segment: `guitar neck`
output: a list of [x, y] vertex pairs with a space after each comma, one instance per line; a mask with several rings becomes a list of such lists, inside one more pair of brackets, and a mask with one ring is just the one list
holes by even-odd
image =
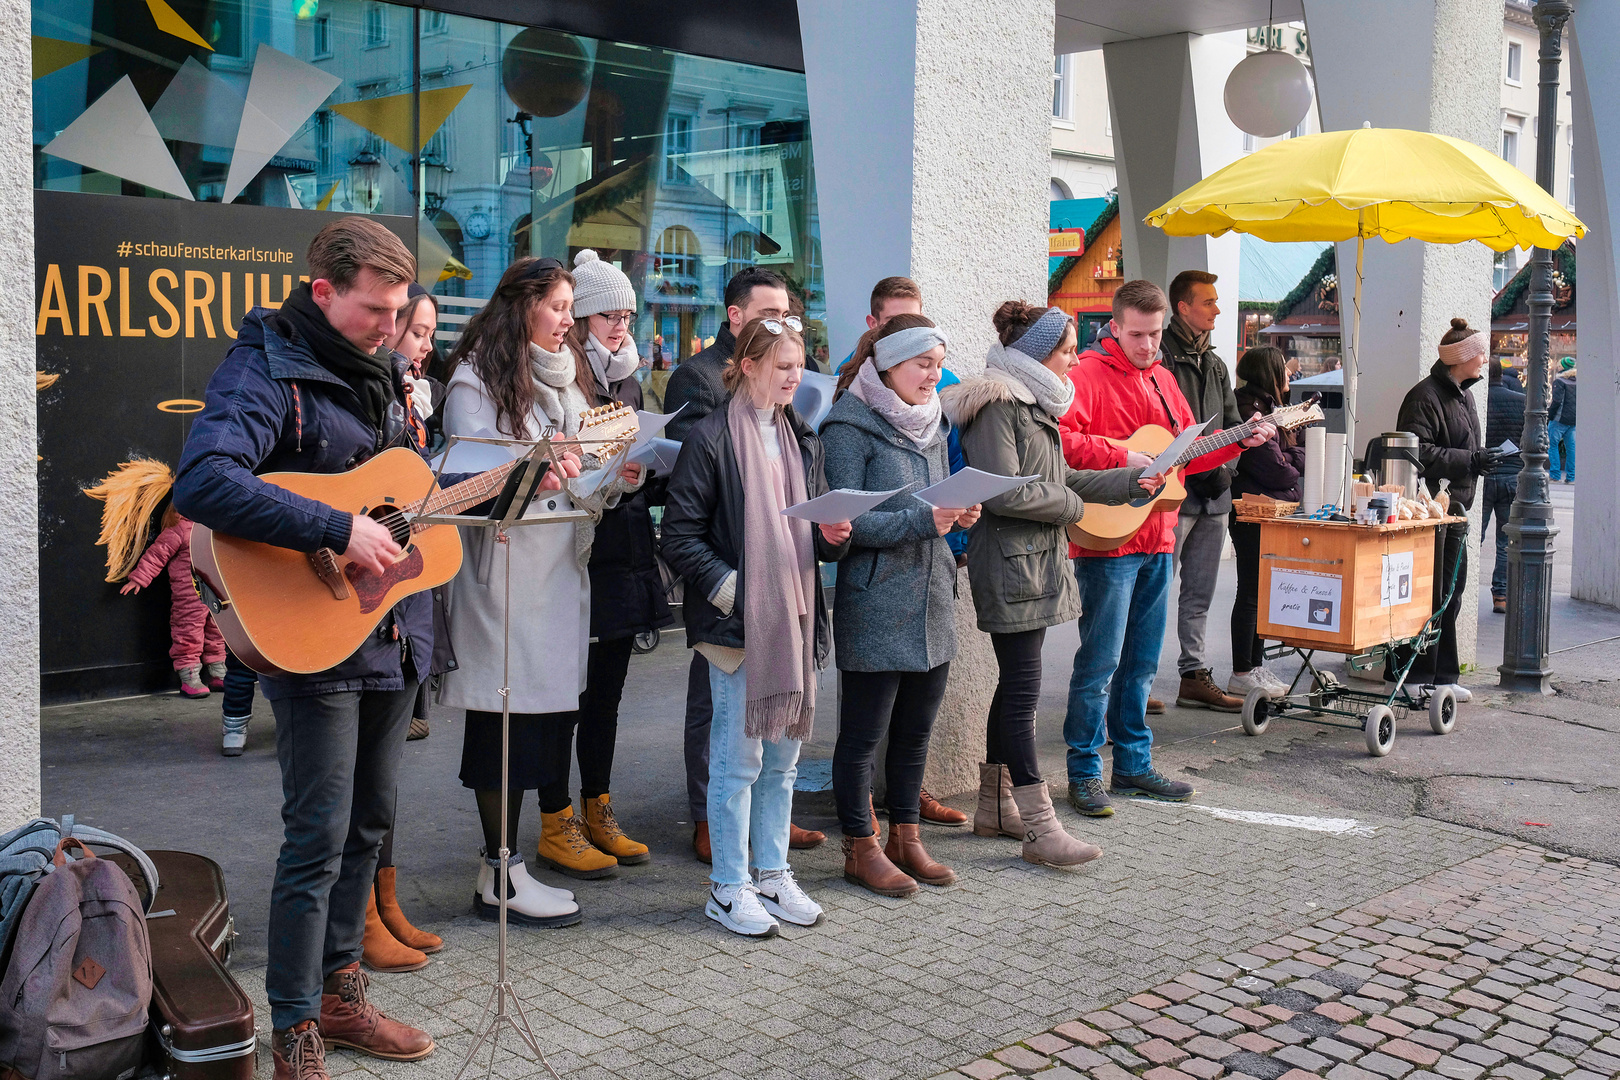
[[[519, 458], [444, 489], [436, 491], [420, 504], [416, 511], [418, 516], [455, 513], [493, 498], [500, 492], [514, 468], [523, 459]], [[578, 440], [553, 440], [551, 445], [556, 454], [571, 453], [580, 454], [584, 447]], [[427, 526], [412, 524], [413, 531]]]
[[1242, 441], [1255, 433], [1256, 423], [1251, 421], [1207, 436], [1201, 436], [1193, 441], [1174, 463], [1174, 467], [1181, 467], [1199, 457]]

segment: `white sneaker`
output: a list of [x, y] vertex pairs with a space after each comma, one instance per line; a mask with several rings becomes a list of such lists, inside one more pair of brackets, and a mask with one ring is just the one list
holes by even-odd
[[1233, 674], [1227, 684], [1226, 691], [1233, 696], [1246, 699], [1251, 692], [1257, 689], [1264, 689], [1268, 696], [1277, 696], [1272, 683], [1262, 677], [1263, 668], [1256, 668], [1246, 672]]
[[823, 909], [806, 895], [796, 882], [790, 869], [756, 871], [755, 882], [761, 903], [766, 911], [780, 919], [801, 926], [816, 926], [824, 920]]
[[757, 890], [752, 883], [740, 885], [712, 885], [705, 907], [705, 915], [733, 933], [754, 938], [768, 938], [778, 936], [779, 924], [763, 907]]
[[222, 755], [228, 757], [241, 756], [244, 752], [251, 715], [244, 717], [223, 717], [222, 722]]
[[[508, 921], [515, 924], [539, 927], [557, 927], [577, 924], [581, 919], [578, 905], [570, 892], [544, 885], [529, 876], [521, 857], [514, 855], [509, 860], [508, 869], [510, 890], [507, 903]], [[499, 901], [496, 891], [499, 870], [482, 857], [473, 909], [479, 917], [491, 921], [498, 919]]]
[[1277, 698], [1287, 695], [1291, 682], [1280, 674], [1263, 665], [1256, 670], [1260, 673], [1262, 679], [1270, 683], [1274, 690], [1272, 697]]
[[1451, 684], [1451, 688], [1454, 694], [1455, 700], [1460, 703], [1465, 703], [1471, 701], [1473, 696], [1470, 690], [1466, 687], [1460, 684]]

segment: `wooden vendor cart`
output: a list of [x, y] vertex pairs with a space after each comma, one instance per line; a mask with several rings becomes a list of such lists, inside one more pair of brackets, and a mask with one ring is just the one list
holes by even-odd
[[[1445, 586], [1440, 601], [1435, 602], [1436, 527], [1467, 521], [1462, 518], [1404, 520], [1380, 526], [1291, 517], [1261, 520], [1258, 635], [1280, 643], [1266, 650], [1266, 660], [1294, 654], [1303, 662], [1284, 696], [1272, 698], [1263, 687], [1249, 693], [1242, 708], [1242, 729], [1253, 737], [1264, 732], [1272, 718], [1283, 717], [1363, 730], [1370, 755], [1387, 755], [1395, 739], [1397, 712], [1427, 709], [1433, 732], [1448, 734], [1455, 724], [1457, 703], [1450, 686], [1408, 688], [1406, 678], [1418, 656], [1438, 641], [1442, 615], [1456, 585], [1458, 566], [1444, 567]], [[1315, 651], [1344, 654], [1353, 670], [1369, 670], [1388, 662], [1395, 679], [1382, 693], [1351, 689], [1313, 663]]]

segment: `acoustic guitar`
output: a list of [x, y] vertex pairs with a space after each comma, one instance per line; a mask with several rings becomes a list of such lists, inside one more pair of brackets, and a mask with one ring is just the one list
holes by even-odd
[[[195, 581], [230, 650], [249, 667], [263, 675], [307, 674], [331, 669], [354, 653], [400, 599], [444, 584], [460, 570], [463, 552], [456, 526], [418, 522], [417, 517], [454, 514], [500, 495], [520, 458], [441, 490], [428, 463], [413, 449], [393, 447], [348, 472], [336, 474], [284, 472], [261, 475], [261, 480], [350, 513], [368, 515], [388, 527], [402, 551], [382, 575], [365, 570], [327, 547], [308, 553], [216, 533], [196, 522], [190, 543]], [[553, 439], [554, 452], [574, 451], [607, 463], [639, 430], [635, 409], [616, 403], [584, 413], [576, 440]]]
[[[1082, 521], [1067, 526], [1069, 539], [1082, 548], [1095, 551], [1113, 551], [1132, 539], [1153, 513], [1177, 511], [1187, 494], [1179, 469], [1196, 458], [1239, 442], [1251, 436], [1260, 423], [1270, 423], [1280, 429], [1294, 429], [1325, 420], [1317, 399], [1273, 410], [1272, 414], [1194, 440], [1179, 457], [1157, 492], [1121, 505], [1086, 503]], [[1109, 439], [1115, 445], [1155, 458], [1169, 446], [1175, 437], [1171, 432], [1158, 425], [1145, 425], [1125, 440]]]

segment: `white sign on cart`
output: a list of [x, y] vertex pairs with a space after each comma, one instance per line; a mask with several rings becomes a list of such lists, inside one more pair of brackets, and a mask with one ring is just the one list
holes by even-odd
[[1290, 569], [1272, 569], [1269, 603], [1269, 621], [1273, 623], [1336, 633], [1339, 629], [1343, 579], [1337, 575]]

